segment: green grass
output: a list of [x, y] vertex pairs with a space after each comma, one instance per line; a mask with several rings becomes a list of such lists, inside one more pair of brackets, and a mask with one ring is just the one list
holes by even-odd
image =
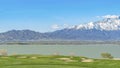
[[[100, 59], [102, 60], [98, 59], [94, 59], [94, 62], [81, 62], [81, 58], [83, 57], [78, 57], [62, 56], [51, 56], [35, 55], [16, 55], [16, 56], [0, 57], [0, 68], [120, 68], [120, 61], [118, 60], [111, 60], [105, 59], [107, 60], [103, 59], [105, 60]], [[69, 62], [62, 60], [58, 59], [60, 58], [70, 58], [71, 60], [75, 60], [70, 62]], [[20, 57], [24, 57], [25, 58], [20, 58]], [[35, 57], [37, 58], [34, 58]]]

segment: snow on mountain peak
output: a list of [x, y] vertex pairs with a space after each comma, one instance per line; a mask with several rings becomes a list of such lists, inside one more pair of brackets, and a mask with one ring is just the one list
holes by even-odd
[[87, 29], [85, 30], [90, 29], [104, 30], [120, 30], [120, 16], [114, 15], [107, 15], [102, 17], [105, 18], [101, 21], [95, 22], [91, 22], [86, 24], [82, 24], [71, 27], [70, 29], [77, 29], [75, 30], [82, 29]]
[[120, 17], [120, 16], [116, 15], [106, 15], [101, 17], [106, 18], [116, 19]]

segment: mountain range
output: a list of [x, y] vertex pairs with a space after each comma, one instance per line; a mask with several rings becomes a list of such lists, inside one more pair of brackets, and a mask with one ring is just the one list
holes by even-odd
[[13, 30], [2, 33], [0, 33], [0, 41], [33, 41], [48, 40], [77, 40], [82, 41], [80, 40], [85, 41], [120, 41], [120, 16], [114, 16], [110, 17], [108, 16], [109, 17], [105, 18], [102, 20], [94, 22], [89, 22], [91, 23], [77, 25], [70, 27], [59, 30], [53, 31], [55, 32], [50, 32], [42, 33], [29, 30]]

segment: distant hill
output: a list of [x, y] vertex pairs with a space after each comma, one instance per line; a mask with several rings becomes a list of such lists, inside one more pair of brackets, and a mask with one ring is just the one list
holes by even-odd
[[12, 30], [7, 32], [1, 33], [0, 34], [0, 40], [3, 41], [23, 41], [36, 40], [42, 39], [46, 37], [43, 33], [41, 33], [29, 30]]

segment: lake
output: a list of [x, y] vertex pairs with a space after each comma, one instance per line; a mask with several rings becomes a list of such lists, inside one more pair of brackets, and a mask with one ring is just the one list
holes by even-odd
[[106, 52], [113, 54], [111, 55], [117, 58], [120, 58], [120, 45], [116, 44], [112, 45], [114, 44], [93, 44], [85, 45], [87, 44], [83, 44], [81, 45], [0, 45], [0, 50], [3, 49], [7, 50], [7, 51], [9, 55], [18, 54], [35, 54], [50, 55], [56, 54], [65, 55], [71, 55], [80, 56], [84, 56], [92, 58], [101, 58], [101, 55], [99, 54]]

